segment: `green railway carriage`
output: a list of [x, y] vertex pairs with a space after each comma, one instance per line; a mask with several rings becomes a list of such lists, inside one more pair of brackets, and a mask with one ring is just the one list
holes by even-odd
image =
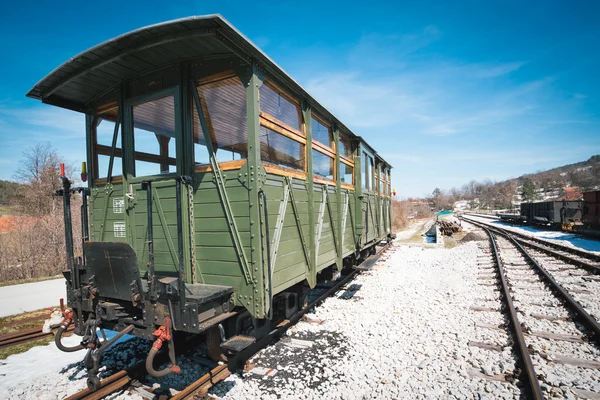
[[320, 280], [330, 279], [345, 266], [357, 265], [382, 241], [391, 237], [391, 212], [390, 165], [306, 92], [278, 66], [219, 15], [176, 20], [136, 30], [96, 46], [67, 61], [35, 85], [27, 95], [53, 105], [85, 113], [86, 123], [89, 205], [89, 238], [84, 245], [84, 260], [72, 264], [67, 274], [67, 298], [78, 333], [90, 336], [90, 326], [105, 327], [150, 338], [160, 326], [191, 334], [214, 331], [220, 324], [221, 339], [241, 334], [257, 335], [271, 321], [288, 316], [301, 305], [305, 286], [312, 287]]

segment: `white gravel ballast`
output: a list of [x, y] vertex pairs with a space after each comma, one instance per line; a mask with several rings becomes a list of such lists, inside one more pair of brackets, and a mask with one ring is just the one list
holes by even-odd
[[477, 259], [483, 255], [476, 242], [470, 242], [452, 249], [423, 249], [419, 247], [398, 246], [391, 249], [386, 260], [378, 263], [372, 271], [363, 273], [336, 296], [328, 299], [303, 321], [292, 328], [284, 339], [262, 352], [252, 360], [256, 368], [239, 375], [233, 375], [210, 391], [212, 395], [229, 399], [271, 398], [296, 399], [449, 398], [518, 398], [519, 392], [514, 384], [494, 382], [472, 377], [468, 372], [473, 370], [473, 350], [467, 344], [477, 336], [475, 322], [478, 317], [469, 308], [480, 300], [481, 289], [477, 282]]

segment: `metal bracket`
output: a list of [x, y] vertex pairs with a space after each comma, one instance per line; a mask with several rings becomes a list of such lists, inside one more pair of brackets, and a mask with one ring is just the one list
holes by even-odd
[[[106, 220], [108, 209], [109, 204], [110, 196], [111, 195], [113, 190], [112, 185], [107, 184], [105, 188], [105, 200], [101, 222], [100, 231], [100, 236], [99, 241], [104, 241], [104, 236], [105, 230]], [[110, 186], [110, 190], [108, 189]]]
[[277, 219], [271, 247], [271, 280], [273, 277], [278, 249], [285, 218], [287, 206], [289, 200], [290, 186], [284, 179], [283, 199], [281, 200]]
[[[328, 199], [332, 196], [328, 196], [327, 198], [326, 196], [326, 204], [328, 212], [330, 223], [331, 230], [333, 238], [334, 247], [336, 252], [336, 256], [341, 253], [341, 249], [338, 249], [338, 245], [337, 238], [336, 229], [333, 218], [333, 213], [332, 215], [330, 200]], [[327, 192], [328, 189], [326, 185], [323, 189]]]
[[290, 195], [291, 203], [297, 227], [302, 244], [303, 251], [306, 261], [309, 270], [312, 270], [312, 264], [310, 260], [310, 256], [308, 252], [306, 241], [302, 230], [301, 223], [294, 196], [293, 188], [290, 177], [286, 176], [284, 178], [287, 182], [290, 187], [289, 193]]
[[341, 242], [341, 247], [342, 247], [341, 251], [343, 254], [345, 235], [347, 217], [349, 205], [349, 198], [348, 193], [346, 190], [344, 193], [343, 191], [344, 205], [342, 217], [342, 221]]
[[[319, 261], [318, 260], [319, 254], [320, 241], [322, 230], [323, 225], [325, 208], [327, 200], [327, 189], [326, 185], [323, 185], [322, 190], [322, 201], [320, 205], [319, 212], [318, 222], [316, 235], [315, 250], [315, 260]], [[318, 261], [317, 264], [318, 266]]]

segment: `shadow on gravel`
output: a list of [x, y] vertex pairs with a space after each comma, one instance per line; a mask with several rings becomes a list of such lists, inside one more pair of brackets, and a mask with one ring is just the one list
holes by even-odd
[[[328, 371], [337, 360], [344, 359], [348, 353], [348, 339], [342, 334], [323, 330], [315, 332], [305, 331], [293, 332], [262, 352], [252, 361], [254, 368], [247, 372], [243, 372], [240, 377], [242, 381], [247, 382], [259, 387], [263, 395], [273, 395], [278, 398], [283, 398], [281, 393], [282, 389], [293, 387], [301, 391], [297, 384], [307, 388], [316, 389], [334, 376]], [[223, 397], [235, 386], [235, 382], [228, 381], [217, 384], [209, 393]]]
[[347, 300], [351, 299], [361, 288], [362, 286], [363, 285], [354, 283], [347, 287], [347, 289], [341, 294], [339, 296], [340, 299]]

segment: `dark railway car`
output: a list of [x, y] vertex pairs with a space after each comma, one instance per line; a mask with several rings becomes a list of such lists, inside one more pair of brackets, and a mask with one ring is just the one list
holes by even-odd
[[561, 201], [550, 201], [531, 203], [521, 203], [521, 215], [529, 224], [548, 225], [559, 228], [567, 225], [581, 221], [582, 213], [582, 201], [569, 201], [563, 200]]
[[513, 223], [523, 223], [524, 219], [524, 217], [519, 214], [503, 213], [497, 213], [498, 218], [502, 221]]
[[[28, 96], [56, 106], [86, 114], [87, 161], [90, 171], [87, 187], [79, 189], [89, 195], [89, 228], [84, 220], [84, 254], [74, 262], [68, 202], [73, 189], [63, 177], [68, 260], [67, 295], [69, 310], [56, 337], [61, 350], [89, 349], [85, 362], [89, 372], [88, 387], [98, 389], [97, 371], [106, 344], [97, 339], [96, 328], [105, 328], [156, 340], [146, 364], [151, 374], [157, 376], [178, 371], [173, 353], [171, 368], [155, 371], [151, 361], [163, 342], [168, 342], [170, 350], [178, 337], [205, 333], [210, 355], [219, 359], [222, 351], [235, 352], [269, 330], [272, 323], [290, 316], [304, 303], [306, 290], [321, 280], [332, 279], [343, 267], [357, 264], [375, 250], [376, 244], [391, 238], [391, 167], [371, 147], [323, 107], [278, 66], [219, 15], [181, 19], [142, 28], [105, 42], [67, 61], [35, 85]], [[69, 348], [60, 343], [62, 333], [70, 323], [83, 338], [80, 346]]]
[[600, 191], [591, 191], [583, 193], [583, 197], [584, 201], [583, 206], [583, 211], [582, 222], [585, 228], [595, 230], [596, 234], [600, 234]]

